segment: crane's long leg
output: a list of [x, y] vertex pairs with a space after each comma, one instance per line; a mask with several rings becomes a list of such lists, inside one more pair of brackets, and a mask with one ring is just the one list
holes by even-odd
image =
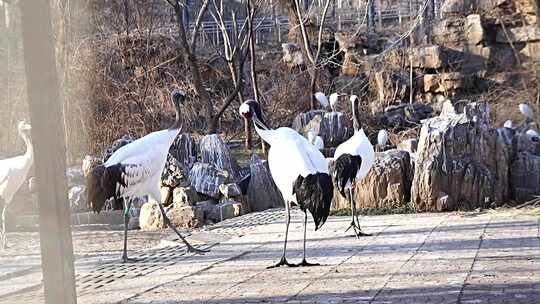
[[4, 204], [1, 216], [2, 222], [2, 230], [0, 234], [1, 238], [2, 246], [2, 250], [7, 249], [7, 243], [6, 224], [6, 220], [7, 206], [8, 205]]
[[202, 254], [206, 252], [209, 252], [209, 250], [202, 249], [198, 249], [192, 246], [181, 234], [172, 224], [170, 220], [167, 216], [163, 206], [161, 202], [157, 202], [164, 219], [164, 223], [173, 230], [184, 243], [186, 245], [188, 253], [189, 252], [194, 252], [192, 253]]
[[361, 237], [362, 236], [370, 236], [370, 234], [364, 233], [361, 229], [358, 216], [356, 212], [356, 208], [353, 196], [352, 187], [351, 187], [348, 194], [351, 207], [351, 223], [349, 227], [347, 228], [346, 233], [350, 228], [354, 228], [353, 229], [357, 238]]
[[132, 259], [128, 258], [127, 253], [127, 240], [128, 228], [130, 217], [130, 211], [132, 202], [131, 199], [124, 198], [124, 239], [123, 254], [122, 259], [124, 263], [133, 262], [137, 261], [135, 260], [137, 259]]
[[284, 243], [283, 254], [281, 260], [277, 264], [267, 267], [267, 269], [275, 268], [277, 267], [284, 266], [295, 267], [298, 265], [289, 263], [286, 259], [286, 250], [288, 234], [289, 227], [290, 221], [290, 210], [289, 203], [287, 202], [285, 203], [286, 213], [286, 227]]
[[303, 250], [303, 258], [302, 262], [297, 265], [299, 266], [318, 266], [321, 264], [315, 263], [310, 263], [306, 261], [306, 247], [307, 221], [307, 212], [303, 212], [305, 213], [304, 222], [304, 231]]

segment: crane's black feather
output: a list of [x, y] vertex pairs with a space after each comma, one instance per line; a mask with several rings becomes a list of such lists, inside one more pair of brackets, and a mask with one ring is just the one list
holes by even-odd
[[304, 211], [309, 210], [315, 223], [315, 230], [318, 230], [326, 221], [329, 215], [333, 193], [333, 185], [331, 177], [325, 173], [317, 173], [315, 174], [311, 174], [305, 177], [299, 176], [294, 183], [293, 188], [293, 193], [296, 194], [297, 201], [300, 207]]
[[362, 163], [362, 159], [360, 156], [347, 154], [341, 154], [335, 162], [333, 174], [333, 178], [337, 185], [339, 191], [345, 198], [346, 194], [345, 188], [348, 182], [353, 183], [355, 182], [355, 178], [359, 169], [360, 169]]
[[91, 207], [94, 212], [100, 212], [108, 199], [117, 197], [117, 186], [120, 185], [126, 188], [126, 183], [123, 178], [125, 171], [123, 164], [117, 164], [106, 168], [104, 165], [99, 165], [94, 168], [87, 178], [87, 200], [89, 207]]

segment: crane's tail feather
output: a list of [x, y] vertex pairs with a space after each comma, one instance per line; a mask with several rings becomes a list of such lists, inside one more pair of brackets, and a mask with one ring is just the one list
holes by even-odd
[[122, 165], [118, 164], [113, 166], [107, 167], [100, 165], [96, 166], [88, 176], [86, 181], [87, 187], [87, 201], [90, 208], [95, 212], [100, 212], [108, 199], [116, 196], [117, 192], [117, 185], [125, 185], [122, 179]]
[[293, 192], [296, 196], [298, 203], [303, 211], [309, 210], [315, 223], [315, 230], [317, 230], [324, 224], [328, 217], [330, 212], [331, 203], [333, 196], [334, 188], [331, 177], [325, 173], [314, 173], [316, 174], [311, 174], [305, 177], [299, 176], [296, 180], [293, 187]]
[[348, 183], [353, 183], [357, 174], [357, 173], [360, 168], [362, 163], [362, 159], [360, 156], [347, 154], [343, 154], [337, 158], [334, 163], [334, 169], [332, 173], [333, 178], [340, 193], [344, 197], [346, 197], [346, 188]]

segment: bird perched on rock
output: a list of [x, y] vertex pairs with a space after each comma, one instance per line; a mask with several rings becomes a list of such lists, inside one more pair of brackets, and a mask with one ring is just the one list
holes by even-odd
[[534, 120], [534, 113], [532, 109], [529, 105], [525, 103], [521, 103], [520, 105], [519, 103], [519, 109], [522, 114], [526, 117], [526, 122], [530, 122]]
[[[267, 126], [262, 117], [259, 104], [252, 99], [243, 103], [239, 109], [241, 115], [253, 120], [256, 131], [263, 140], [269, 144], [268, 159], [269, 167], [273, 180], [281, 192], [285, 202], [286, 214], [286, 227], [283, 254], [281, 260], [270, 268], [282, 266], [309, 266], [318, 265], [306, 262], [306, 245], [307, 211], [311, 212], [315, 225], [315, 230], [319, 229], [325, 222], [330, 212], [331, 201], [333, 197], [333, 185], [328, 170], [328, 162], [318, 149], [308, 142], [306, 138], [302, 136], [291, 128], [281, 127], [277, 129], [271, 129]], [[286, 258], [286, 249], [290, 217], [290, 208], [292, 204], [297, 204], [304, 213], [304, 230], [303, 259], [300, 264], [290, 264]]]
[[513, 129], [513, 124], [512, 120], [506, 120], [504, 124], [503, 123], [503, 127], [509, 129]]
[[2, 250], [3, 249], [7, 248], [6, 222], [7, 210], [12, 202], [13, 197], [26, 180], [33, 163], [33, 148], [30, 135], [31, 125], [21, 120], [18, 125], [18, 131], [19, 135], [23, 140], [26, 146], [26, 152], [22, 155], [6, 159], [0, 160], [0, 199], [3, 203], [3, 207], [1, 215], [2, 225], [0, 233]]
[[316, 92], [314, 95], [316, 100], [317, 100], [322, 108], [326, 109], [328, 108], [330, 104], [327, 97], [326, 96], [323, 92]]
[[358, 113], [358, 97], [353, 94], [350, 98], [352, 109], [354, 134], [351, 138], [339, 145], [336, 150], [334, 156], [335, 163], [334, 167], [333, 178], [341, 195], [346, 198], [348, 197], [351, 207], [351, 215], [352, 219], [347, 231], [352, 227], [357, 237], [370, 235], [362, 232], [356, 212], [353, 191], [355, 184], [361, 180], [366, 176], [373, 165], [375, 159], [375, 155], [373, 147], [364, 132]]
[[378, 132], [377, 141], [378, 150], [380, 151], [384, 150], [384, 149], [388, 143], [389, 139], [389, 135], [387, 130], [383, 129]]
[[88, 203], [95, 212], [100, 212], [106, 201], [111, 198], [115, 199], [124, 198], [124, 244], [122, 258], [124, 262], [134, 261], [127, 256], [127, 234], [129, 219], [129, 213], [132, 199], [138, 198], [147, 195], [154, 199], [158, 204], [166, 225], [170, 227], [186, 245], [188, 252], [200, 253], [205, 251], [193, 247], [171, 223], [164, 209], [159, 185], [170, 147], [181, 130], [180, 107], [185, 99], [185, 95], [183, 91], [176, 90], [171, 93], [171, 98], [176, 114], [175, 122], [169, 129], [153, 132], [121, 147], [112, 154], [104, 163], [93, 168], [91, 174], [87, 177]]

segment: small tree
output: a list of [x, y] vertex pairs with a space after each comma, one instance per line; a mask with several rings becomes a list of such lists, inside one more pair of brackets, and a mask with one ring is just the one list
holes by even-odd
[[[202, 111], [208, 126], [207, 133], [216, 133], [218, 128], [219, 119], [237, 96], [241, 99], [241, 90], [243, 83], [243, 66], [248, 53], [248, 47], [251, 36], [251, 32], [243, 28], [249, 28], [251, 18], [246, 18], [244, 24], [239, 31], [236, 25], [236, 16], [233, 16], [234, 22], [233, 35], [228, 34], [223, 14], [223, 2], [218, 3], [214, 0], [212, 0], [216, 12], [211, 13], [214, 19], [219, 26], [224, 41], [223, 52], [219, 51], [218, 53], [227, 63], [235, 88], [225, 99], [221, 107], [216, 110], [208, 93], [204, 87], [197, 55], [197, 40], [203, 18], [207, 12], [211, 0], [204, 0], [200, 9], [189, 41], [187, 34], [187, 24], [183, 21], [182, 3], [178, 0], [166, 0], [174, 9], [176, 19], [179, 33], [179, 45], [183, 53], [184, 59], [189, 65], [195, 92], [200, 100]], [[247, 15], [253, 17], [256, 11], [254, 8], [250, 8]]]

